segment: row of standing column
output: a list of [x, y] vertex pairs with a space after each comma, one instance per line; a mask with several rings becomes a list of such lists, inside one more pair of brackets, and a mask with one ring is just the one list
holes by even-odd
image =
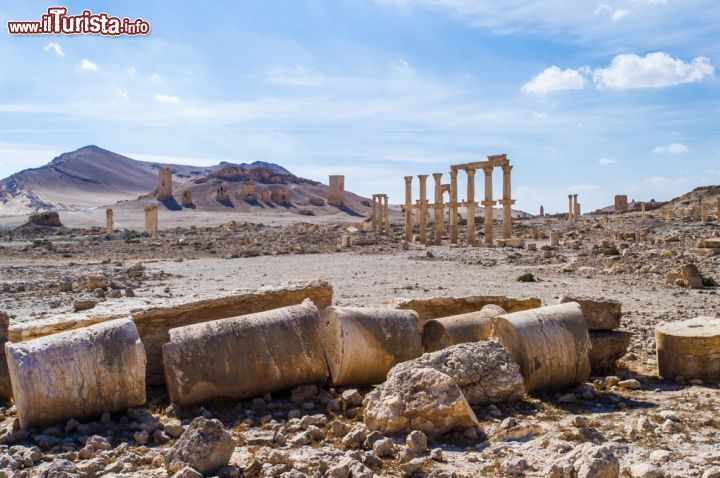
[[[449, 232], [451, 244], [458, 244], [458, 206], [466, 206], [467, 216], [467, 244], [472, 245], [476, 244], [475, 229], [475, 212], [478, 204], [475, 200], [475, 168], [467, 168], [467, 200], [461, 204], [458, 200], [457, 178], [458, 170], [454, 169], [450, 171]], [[413, 209], [417, 210], [417, 220], [419, 228], [419, 241], [423, 244], [427, 243], [427, 222], [428, 214], [427, 187], [427, 175], [419, 175], [420, 190], [417, 204], [412, 205], [412, 176], [405, 176], [406, 191], [405, 202], [405, 238], [409, 243], [413, 238]], [[483, 169], [485, 176], [485, 197], [481, 204], [485, 207], [484, 229], [485, 235], [485, 245], [493, 246], [493, 206], [498, 203], [492, 199], [492, 178], [493, 166], [488, 166]], [[511, 189], [510, 174], [513, 167], [506, 164], [503, 168], [503, 198], [500, 202], [503, 206], [503, 238], [510, 239], [512, 232], [512, 206], [515, 202], [511, 197]], [[442, 173], [433, 174], [435, 181], [434, 222], [434, 242], [439, 245], [444, 234], [444, 216], [445, 206], [443, 199]]]
[[376, 232], [384, 232], [389, 233], [390, 229], [389, 207], [388, 196], [385, 194], [374, 194], [372, 197], [372, 229]]
[[577, 198], [578, 194], [568, 194], [569, 203], [568, 220], [574, 221], [577, 220], [580, 214], [580, 207], [577, 202]]

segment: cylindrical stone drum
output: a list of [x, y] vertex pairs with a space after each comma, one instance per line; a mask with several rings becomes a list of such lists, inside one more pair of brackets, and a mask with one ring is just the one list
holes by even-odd
[[6, 351], [14, 398], [21, 427], [27, 427], [75, 418], [85, 418], [142, 405], [146, 402], [145, 370], [146, 366], [146, 354], [133, 321], [129, 318], [109, 321], [82, 328], [18, 343], [6, 343]]
[[492, 336], [506, 347], [515, 361], [519, 364], [524, 381], [526, 391], [551, 390], [569, 386], [587, 380], [591, 370], [589, 356], [591, 346], [586, 322], [579, 303], [571, 302], [498, 316], [494, 321]]
[[379, 308], [327, 307], [321, 314], [324, 328], [326, 356], [330, 371], [332, 383], [337, 386], [357, 386], [378, 384], [384, 382], [390, 369], [398, 363], [418, 357], [423, 354], [418, 316], [416, 311]]
[[720, 382], [720, 318], [704, 317], [697, 317], [686, 321], [660, 324], [655, 328], [658, 370], [660, 376], [666, 379], [674, 380], [678, 375], [687, 379], [700, 379], [707, 383]]
[[306, 299], [302, 304], [246, 315], [190, 325], [169, 330], [170, 342], [163, 345], [163, 358], [166, 383], [171, 400], [182, 405], [196, 403], [218, 398], [244, 399], [303, 384], [327, 381], [328, 369], [323, 350], [319, 313], [312, 301]]
[[500, 315], [507, 314], [505, 310], [496, 305], [486, 305], [479, 311], [429, 320], [423, 325], [422, 338], [423, 347], [426, 352], [434, 352], [456, 344], [486, 340], [490, 337], [494, 318]]

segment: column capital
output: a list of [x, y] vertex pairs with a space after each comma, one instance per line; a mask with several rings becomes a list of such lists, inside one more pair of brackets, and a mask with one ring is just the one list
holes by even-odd
[[502, 168], [504, 174], [510, 174], [510, 173], [513, 168], [513, 166], [509, 165], [503, 165]]
[[457, 178], [458, 172], [456, 169], [451, 169], [451, 171], [449, 173], [451, 178]]
[[404, 178], [406, 183], [408, 184], [412, 182], [413, 178], [413, 176], [405, 176]]
[[490, 176], [492, 174], [494, 167], [492, 166], [485, 166], [482, 168], [486, 176]]
[[427, 174], [423, 175], [418, 175], [418, 178], [422, 181], [426, 180], [428, 176]]
[[471, 168], [466, 168], [465, 170], [468, 177], [474, 177], [476, 170]]
[[443, 173], [433, 173], [432, 175], [436, 181], [441, 181], [441, 180]]
[[497, 201], [489, 200], [484, 200], [479, 203], [486, 207], [490, 207], [497, 204]]
[[509, 205], [514, 205], [516, 202], [516, 200], [512, 199], [502, 199], [497, 201], [497, 203], [498, 203], [504, 206], [504, 205], [508, 204]]

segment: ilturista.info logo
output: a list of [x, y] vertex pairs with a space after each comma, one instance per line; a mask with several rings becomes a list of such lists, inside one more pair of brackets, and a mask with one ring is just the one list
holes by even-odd
[[151, 31], [149, 22], [141, 18], [134, 19], [114, 17], [104, 13], [93, 13], [89, 10], [85, 10], [79, 15], [68, 15], [67, 7], [50, 7], [39, 21], [7, 21], [8, 32], [13, 35], [34, 35], [57, 34], [72, 35], [87, 34], [113, 36], [130, 35], [147, 35]]

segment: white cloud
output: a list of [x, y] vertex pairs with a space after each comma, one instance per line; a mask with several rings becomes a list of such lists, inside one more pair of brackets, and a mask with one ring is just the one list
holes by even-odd
[[180, 102], [180, 97], [164, 94], [156, 94], [155, 93], [154, 98], [157, 102], [166, 103], [176, 103]]
[[616, 162], [615, 160], [603, 157], [598, 160], [598, 164], [604, 166], [615, 164]]
[[598, 15], [611, 12], [613, 10], [612, 9], [609, 5], [605, 4], [599, 4], [594, 11], [594, 15]]
[[664, 184], [668, 182], [668, 178], [661, 176], [654, 176], [654, 177], [644, 180], [645, 183], [656, 186]]
[[127, 70], [128, 75], [133, 76], [135, 75], [136, 71], [137, 70], [133, 67], [129, 67]]
[[616, 22], [619, 21], [629, 14], [629, 11], [625, 10], [617, 10], [613, 13], [612, 18], [612, 20]]
[[686, 145], [678, 143], [673, 143], [663, 146], [658, 146], [653, 149], [653, 153], [663, 153], [680, 154], [688, 152], [689, 148]]
[[641, 57], [635, 54], [624, 54], [615, 56], [609, 67], [595, 69], [593, 75], [596, 86], [601, 89], [656, 88], [665, 87], [700, 81], [714, 73], [714, 68], [710, 63], [709, 59], [704, 57], [696, 57], [689, 63], [680, 59], [676, 59], [664, 52], [654, 52]]
[[65, 54], [62, 48], [58, 43], [52, 42], [47, 45], [44, 48], [45, 51], [51, 50], [59, 56], [65, 56]]
[[98, 71], [98, 66], [94, 63], [91, 61], [87, 59], [82, 59], [80, 67], [82, 70], [97, 71]]
[[553, 91], [574, 90], [584, 89], [586, 82], [578, 70], [570, 69], [562, 70], [558, 67], [553, 65], [532, 78], [528, 83], [524, 84], [521, 88], [523, 92], [544, 95]]
[[569, 192], [577, 194], [578, 193], [597, 191], [601, 189], [598, 185], [588, 184], [590, 185], [585, 184], [581, 184], [579, 185], [574, 185], [570, 186], [569, 191]]

